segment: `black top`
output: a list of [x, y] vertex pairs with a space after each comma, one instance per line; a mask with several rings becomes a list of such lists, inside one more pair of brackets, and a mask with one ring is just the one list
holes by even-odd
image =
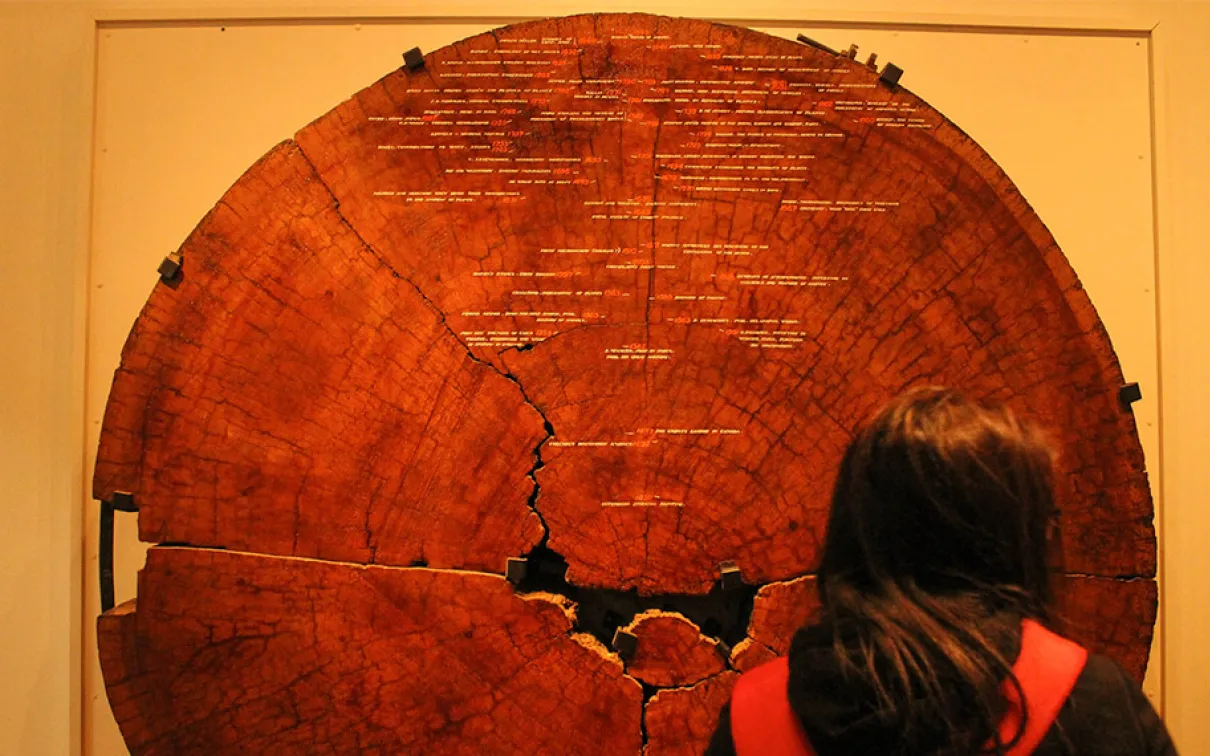
[[[1037, 756], [1065, 756], [1084, 754], [1099, 756], [1176, 756], [1176, 751], [1164, 724], [1138, 686], [1114, 660], [1092, 654], [1057, 719], [1033, 754]], [[797, 632], [789, 653], [791, 707], [798, 716], [817, 756], [884, 756], [900, 754], [899, 736], [879, 721], [868, 703], [871, 698], [853, 693], [852, 684], [844, 682], [832, 651], [830, 634], [815, 626]], [[723, 707], [718, 725], [705, 756], [734, 756], [735, 750], [731, 735], [729, 706]]]

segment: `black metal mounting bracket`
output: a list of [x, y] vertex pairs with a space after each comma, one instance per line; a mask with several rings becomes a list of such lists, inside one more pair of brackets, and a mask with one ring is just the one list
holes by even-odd
[[835, 55], [842, 55], [839, 52], [801, 33], [797, 35], [797, 40], [801, 43], [828, 53]]
[[114, 511], [133, 512], [139, 511], [132, 494], [125, 492], [114, 492], [109, 500], [100, 500], [99, 539], [98, 551], [100, 599], [102, 614], [113, 608], [115, 602], [114, 591]]
[[719, 564], [719, 568], [722, 590], [727, 591], [738, 589], [743, 583], [741, 570], [734, 561], [725, 561]]
[[415, 71], [424, 67], [425, 63], [423, 53], [419, 47], [414, 47], [403, 53], [403, 58], [405, 66], [409, 71]]
[[174, 252], [166, 256], [160, 264], [157, 270], [162, 282], [169, 284], [174, 282], [180, 274], [182, 262], [182, 257], [179, 252]]
[[1129, 407], [1142, 398], [1142, 393], [1140, 385], [1136, 382], [1131, 382], [1120, 386], [1118, 394], [1119, 400], [1124, 407]]
[[612, 642], [613, 647], [623, 661], [629, 661], [633, 656], [637, 648], [638, 640], [637, 636], [622, 629], [618, 628], [615, 632]]
[[905, 71], [893, 63], [888, 62], [884, 67], [880, 75], [879, 80], [889, 88], [893, 90], [897, 89], [901, 78]]
[[515, 586], [519, 586], [526, 577], [528, 572], [528, 560], [524, 558], [509, 557], [506, 563], [506, 578], [508, 582]]

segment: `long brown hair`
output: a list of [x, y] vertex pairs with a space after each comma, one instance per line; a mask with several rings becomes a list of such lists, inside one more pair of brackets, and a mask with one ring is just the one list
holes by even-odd
[[927, 388], [910, 391], [889, 405], [855, 437], [846, 452], [836, 481], [818, 583], [822, 605], [821, 622], [832, 629], [833, 649], [846, 675], [857, 675], [873, 693], [879, 718], [902, 733], [902, 753], [952, 755], [993, 752], [1012, 746], [1022, 733], [996, 744], [997, 727], [1007, 704], [1000, 685], [1016, 683], [1011, 671], [1021, 618], [1047, 620], [1051, 597], [1047, 559], [1048, 528], [1053, 514], [1052, 450], [1039, 432], [1004, 408], [974, 403], [951, 389]]

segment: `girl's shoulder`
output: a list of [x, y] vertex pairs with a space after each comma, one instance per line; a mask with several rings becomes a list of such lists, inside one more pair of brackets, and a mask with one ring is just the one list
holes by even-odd
[[1054, 725], [1036, 752], [1036, 756], [1054, 756], [1072, 753], [1094, 753], [1109, 756], [1175, 756], [1176, 751], [1164, 723], [1140, 687], [1119, 664], [1106, 656], [1092, 654]]

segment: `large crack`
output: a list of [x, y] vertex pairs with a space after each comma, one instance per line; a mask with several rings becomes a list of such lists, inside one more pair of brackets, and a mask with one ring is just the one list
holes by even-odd
[[731, 647], [746, 638], [754, 599], [760, 587], [746, 585], [725, 591], [719, 582], [705, 595], [673, 594], [641, 596], [636, 589], [627, 591], [579, 586], [566, 581], [567, 560], [544, 543], [534, 548], [527, 556], [527, 571], [517, 588], [521, 593], [542, 592], [565, 596], [577, 605], [578, 627], [607, 645], [611, 645], [616, 631], [629, 624], [638, 614], [652, 609], [678, 613], [698, 626], [704, 636], [721, 641]]
[[[714, 637], [739, 651], [743, 644], [758, 646], [773, 653], [772, 647], [748, 635], [755, 603], [761, 586], [745, 586], [725, 592], [717, 582], [708, 594], [639, 596], [637, 590], [625, 591], [579, 586], [567, 582], [567, 560], [550, 546], [551, 530], [539, 506], [542, 489], [537, 473], [545, 467], [543, 448], [556, 434], [550, 419], [504, 362], [480, 358], [447, 321], [446, 315], [415, 281], [400, 272], [364, 238], [340, 210], [340, 202], [298, 142], [292, 143], [330, 196], [335, 214], [370, 254], [398, 280], [409, 285], [438, 319], [443, 329], [462, 346], [470, 360], [480, 364], [516, 386], [523, 400], [541, 417], [544, 434], [532, 448], [532, 462], [526, 474], [532, 485], [526, 504], [541, 525], [542, 535], [538, 543], [525, 554], [528, 572], [516, 587], [519, 597], [575, 606], [568, 635], [585, 646], [600, 644], [607, 654], [615, 632], [631, 622], [636, 615], [653, 608], [676, 613], [696, 623], [704, 636]], [[646, 347], [650, 347], [651, 309], [656, 287], [656, 216], [659, 210], [659, 180], [651, 187], [651, 245], [647, 300], [644, 315]], [[643, 682], [643, 711], [640, 721], [644, 749], [648, 743], [647, 706], [661, 691], [692, 690], [728, 672], [721, 672], [687, 686], [655, 686]], [[1116, 581], [1154, 580], [1154, 573], [1133, 573], [1108, 577]], [[657, 125], [653, 147], [652, 174], [658, 178], [658, 150], [662, 118]], [[547, 339], [499, 350], [496, 357], [511, 349], [519, 353], [530, 351]], [[1072, 572], [1066, 577], [1100, 579], [1105, 576]], [[369, 520], [370, 512], [367, 506], [366, 535], [370, 538]], [[455, 569], [434, 571], [467, 573], [475, 571]], [[791, 578], [764, 585], [785, 584], [798, 578]], [[598, 20], [593, 16], [594, 36]], [[579, 62], [583, 79], [583, 57]], [[371, 545], [371, 562], [376, 558]], [[164, 543], [160, 546], [187, 545]], [[284, 558], [307, 559], [292, 555]], [[199, 547], [220, 550], [224, 547]], [[297, 513], [295, 535], [297, 547]], [[833, 55], [837, 52], [823, 48]]]
[[[684, 685], [659, 687], [651, 698], [654, 698], [663, 692], [678, 692], [691, 691], [707, 684], [721, 677], [735, 671], [729, 668], [703, 678], [691, 684]], [[645, 704], [650, 701], [645, 699]]]
[[[339, 200], [300, 144], [294, 142], [299, 154], [331, 198], [333, 212], [369, 253], [396, 279], [408, 285], [434, 315], [446, 333], [462, 347], [469, 359], [513, 384], [526, 404], [541, 418], [544, 433], [532, 450], [532, 464], [526, 474], [533, 486], [525, 504], [537, 518], [542, 529], [541, 540], [526, 555], [526, 575], [515, 588], [521, 596], [543, 594], [564, 599], [575, 606], [569, 635], [586, 634], [607, 649], [612, 649], [615, 633], [644, 611], [654, 609], [678, 613], [696, 624], [703, 635], [721, 642], [728, 650], [747, 638], [753, 605], [759, 586], [744, 586], [724, 591], [719, 581], [706, 595], [677, 594], [640, 596], [637, 589], [625, 591], [577, 586], [566, 580], [568, 563], [564, 556], [549, 546], [551, 530], [538, 505], [542, 487], [537, 474], [546, 464], [542, 454], [544, 445], [557, 434], [546, 412], [529, 395], [521, 381], [511, 372], [477, 355], [449, 323], [446, 314], [416, 282], [402, 273], [366, 239], [341, 211]], [[643, 688], [643, 707], [665, 687], [658, 687], [636, 680]], [[643, 716], [642, 743], [647, 744], [646, 722]], [[723, 656], [729, 669], [731, 660]], [[369, 535], [367, 510], [367, 540]]]
[[[546, 413], [529, 395], [521, 381], [510, 371], [502, 369], [492, 361], [479, 357], [449, 323], [446, 314], [415, 281], [400, 272], [366, 239], [341, 211], [339, 200], [300, 145], [294, 142], [299, 154], [331, 197], [333, 212], [364, 247], [393, 277], [409, 286], [433, 313], [442, 327], [464, 350], [468, 358], [516, 386], [523, 400], [542, 420], [544, 435], [533, 447], [532, 464], [526, 474], [533, 485], [526, 504], [537, 518], [542, 529], [541, 541], [525, 554], [526, 574], [515, 587], [522, 597], [547, 594], [549, 600], [565, 599], [574, 606], [569, 636], [573, 639], [585, 635], [611, 650], [617, 630], [631, 623], [638, 614], [653, 609], [678, 613], [698, 626], [702, 635], [719, 641], [727, 652], [724, 656], [725, 670], [731, 670], [730, 650], [747, 639], [755, 599], [760, 586], [750, 585], [724, 590], [719, 580], [706, 595], [676, 594], [640, 596], [636, 588], [628, 591], [578, 586], [566, 581], [567, 559], [549, 546], [551, 530], [539, 507], [542, 486], [536, 474], [546, 465], [541, 452], [545, 444], [557, 434]], [[646, 724], [646, 706], [663, 690], [675, 690], [681, 686], [662, 687], [643, 682], [625, 672], [625, 660], [621, 659], [623, 674], [642, 686], [641, 740], [645, 751], [649, 739]], [[538, 344], [529, 344], [515, 350], [524, 353]], [[654, 286], [653, 274], [648, 286]], [[649, 310], [645, 321], [650, 325]], [[367, 540], [369, 535], [367, 509]]]
[[519, 592], [545, 592], [564, 596], [579, 606], [577, 626], [610, 647], [617, 629], [631, 622], [637, 614], [650, 609], [677, 612], [699, 625], [703, 634], [732, 646], [745, 639], [754, 599], [759, 586], [745, 586], [725, 592], [718, 582], [707, 595], [676, 594], [640, 596], [636, 589], [626, 591], [581, 587], [566, 581], [567, 560], [549, 546], [550, 528], [538, 505], [542, 489], [536, 473], [546, 465], [541, 452], [545, 444], [557, 434], [546, 413], [529, 395], [521, 381], [513, 374], [478, 356], [450, 325], [444, 312], [416, 282], [396, 269], [353, 225], [340, 209], [340, 202], [302, 147], [295, 141], [298, 151], [332, 199], [333, 211], [373, 257], [397, 279], [411, 287], [433, 313], [445, 331], [462, 346], [469, 358], [516, 386], [524, 402], [535, 411], [542, 420], [544, 435], [533, 448], [533, 463], [526, 474], [533, 484], [526, 504], [539, 520], [543, 534], [539, 543], [524, 555], [527, 560], [527, 574], [518, 587]]
[[[544, 435], [533, 448], [533, 464], [526, 475], [532, 482], [533, 488], [527, 500], [527, 506], [537, 516], [543, 532], [539, 545], [544, 545], [549, 537], [550, 531], [544, 517], [537, 507], [541, 486], [535, 474], [545, 465], [542, 456], [542, 448], [556, 433], [546, 414], [529, 396], [521, 382], [512, 373], [501, 370], [497, 365], [476, 355], [469, 345], [450, 325], [445, 313], [424, 291], [415, 281], [399, 272], [384, 255], [379, 252], [360, 232], [341, 211], [339, 199], [301, 145], [294, 141], [300, 157], [306, 162], [317, 179], [331, 198], [333, 212], [363, 246], [392, 276], [410, 286], [437, 318], [442, 327], [465, 351], [469, 359], [486, 368], [515, 385], [526, 404], [538, 414], [543, 422]], [[367, 522], [369, 518], [369, 511], [367, 507]]]
[[550, 537], [550, 529], [542, 513], [537, 506], [541, 491], [541, 484], [537, 477], [537, 472], [545, 466], [542, 454], [542, 448], [555, 434], [554, 428], [544, 411], [531, 399], [518, 379], [510, 373], [499, 373], [515, 384], [524, 401], [538, 413], [542, 420], [545, 434], [538, 442], [533, 449], [533, 464], [526, 475], [532, 482], [533, 487], [527, 501], [527, 506], [536, 515], [543, 530], [543, 535], [539, 543], [535, 548], [545, 547]]
[[[341, 211], [339, 199], [300, 144], [292, 140], [292, 145], [330, 196], [332, 211], [368, 252], [396, 279], [408, 285], [435, 316], [443, 329], [462, 347], [468, 358], [516, 386], [523, 400], [541, 418], [544, 434], [532, 450], [533, 462], [526, 474], [533, 486], [526, 504], [538, 519], [543, 534], [539, 542], [526, 555], [528, 573], [518, 586], [518, 592], [524, 594], [542, 592], [561, 596], [578, 606], [573, 630], [587, 633], [609, 648], [618, 629], [628, 624], [640, 613], [652, 609], [679, 613], [699, 626], [703, 635], [719, 640], [731, 647], [746, 638], [753, 602], [759, 586], [745, 586], [725, 592], [718, 583], [705, 595], [676, 594], [640, 596], [635, 588], [629, 591], [577, 586], [566, 580], [567, 560], [549, 546], [551, 530], [538, 505], [541, 495], [541, 484], [536, 474], [546, 465], [542, 453], [544, 445], [557, 434], [546, 413], [529, 395], [521, 381], [512, 373], [477, 355], [449, 323], [446, 314], [416, 282], [402, 273], [371, 243], [366, 239]], [[421, 561], [412, 567], [428, 568]]]

